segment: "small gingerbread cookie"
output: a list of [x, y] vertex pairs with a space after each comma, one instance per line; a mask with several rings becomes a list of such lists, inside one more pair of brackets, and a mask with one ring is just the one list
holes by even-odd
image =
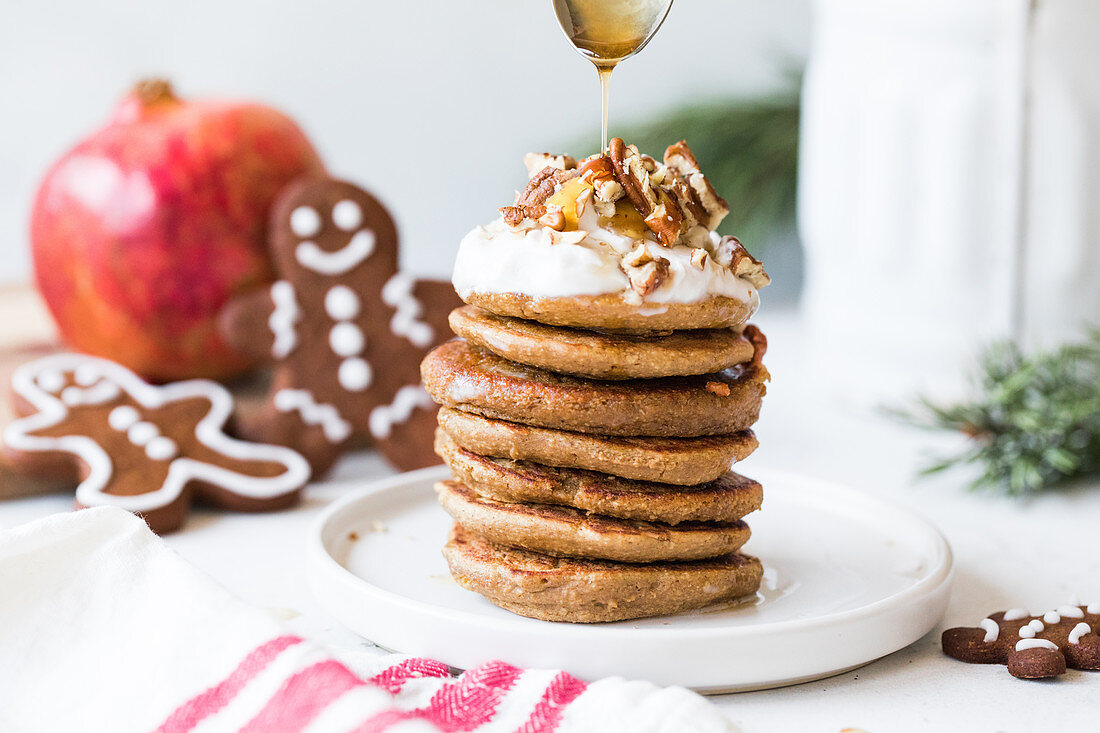
[[469, 305], [453, 310], [449, 317], [450, 327], [470, 344], [487, 349], [508, 360], [559, 373], [604, 380], [641, 379], [713, 373], [751, 360], [762, 335], [753, 325], [743, 329], [719, 329], [672, 332], [648, 337], [549, 326], [534, 321], [503, 317]]
[[1084, 670], [1100, 670], [1100, 603], [1086, 606], [1066, 605], [1039, 615], [1032, 615], [1025, 609], [1013, 609], [992, 614], [976, 627], [961, 627], [944, 630], [941, 644], [946, 655], [962, 661], [973, 663], [1005, 664], [1013, 676], [1026, 679], [1041, 679], [1057, 676], [1065, 672], [1067, 667]]
[[243, 352], [267, 357], [275, 367], [267, 406], [240, 426], [243, 435], [294, 447], [307, 457], [315, 473], [322, 473], [359, 436], [372, 439], [392, 464], [405, 470], [437, 463], [432, 451], [436, 407], [419, 383], [418, 364], [427, 351], [450, 337], [446, 314], [461, 303], [447, 282], [418, 280], [398, 271], [398, 238], [395, 224], [384, 206], [367, 192], [351, 184], [325, 177], [296, 180], [283, 191], [272, 210], [268, 241], [278, 280], [269, 289], [242, 296], [229, 304], [221, 318], [221, 331], [228, 341]]
[[219, 507], [243, 511], [275, 510], [293, 505], [309, 476], [309, 466], [299, 454], [285, 447], [245, 442], [228, 437], [222, 430], [233, 409], [233, 398], [223, 386], [209, 380], [192, 380], [160, 386], [150, 385], [117, 363], [84, 355], [64, 354], [46, 357], [19, 367], [11, 379], [16, 411], [26, 416], [9, 424], [2, 434], [11, 464], [31, 474], [65, 476], [80, 481], [75, 494], [77, 508], [107, 505], [117, 506], [141, 515], [155, 532], [171, 531], [182, 525], [192, 498]]

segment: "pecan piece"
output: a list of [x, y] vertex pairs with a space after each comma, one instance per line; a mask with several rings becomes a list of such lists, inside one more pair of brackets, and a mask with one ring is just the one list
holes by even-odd
[[621, 263], [623, 270], [626, 274], [632, 290], [643, 297], [654, 291], [667, 279], [670, 269], [670, 264], [667, 259], [660, 257], [655, 258], [650, 253], [645, 243], [639, 242], [632, 251], [623, 257]]
[[626, 196], [643, 217], [648, 228], [656, 234], [659, 242], [665, 246], [672, 246], [679, 237], [684, 216], [678, 202], [667, 193], [654, 187], [649, 168], [657, 169], [656, 161], [650, 158], [652, 165], [632, 146], [626, 146], [621, 138], [614, 138], [609, 145], [609, 155], [618, 181], [624, 190]]
[[532, 177], [525, 188], [517, 197], [516, 205], [530, 208], [543, 206], [548, 198], [553, 195], [558, 187], [564, 182], [577, 175], [575, 170], [561, 170], [550, 166], [546, 166]]
[[538, 218], [538, 223], [549, 228], [559, 232], [565, 229], [566, 221], [565, 214], [560, 206], [548, 206], [545, 214]]
[[614, 168], [615, 174], [627, 197], [643, 217], [647, 216], [652, 212], [653, 204], [645, 195], [643, 190], [644, 170], [636, 151], [631, 151], [621, 138], [613, 138], [609, 145], [609, 157]]
[[701, 171], [697, 160], [685, 141], [681, 140], [665, 149], [664, 163], [686, 186], [691, 193], [688, 199], [705, 213], [701, 215], [695, 210], [690, 211], [700, 224], [713, 231], [729, 212], [728, 203], [718, 195]]
[[538, 219], [546, 213], [546, 207], [541, 205], [537, 206], [514, 205], [502, 207], [499, 210], [505, 223], [512, 227], [519, 227], [525, 219]]
[[530, 178], [543, 170], [547, 167], [551, 167], [560, 170], [570, 170], [577, 167], [577, 163], [575, 159], [570, 156], [562, 154], [542, 153], [538, 153], [532, 152], [525, 155], [524, 162]]
[[770, 283], [770, 278], [763, 269], [762, 263], [751, 255], [737, 238], [733, 236], [725, 236], [719, 243], [714, 254], [715, 261], [721, 265], [728, 268], [738, 277], [747, 281], [756, 288], [762, 288]]
[[632, 290], [643, 297], [655, 291], [668, 277], [670, 262], [664, 258], [657, 258], [639, 267], [627, 268], [627, 275]]

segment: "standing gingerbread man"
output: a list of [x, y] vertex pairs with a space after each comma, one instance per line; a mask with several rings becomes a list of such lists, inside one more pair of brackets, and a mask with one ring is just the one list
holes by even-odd
[[273, 206], [268, 239], [278, 280], [266, 290], [250, 293], [231, 302], [222, 316], [222, 331], [227, 340], [243, 352], [267, 356], [275, 365], [266, 405], [238, 428], [248, 437], [293, 447], [307, 457], [316, 476], [324, 472], [357, 436], [369, 436], [393, 465], [405, 470], [437, 463], [432, 448], [436, 407], [419, 382], [418, 364], [427, 351], [450, 337], [446, 315], [460, 303], [449, 282], [415, 280], [398, 271], [398, 240], [394, 222], [384, 207], [369, 193], [351, 184], [327, 178], [307, 178], [290, 183]]

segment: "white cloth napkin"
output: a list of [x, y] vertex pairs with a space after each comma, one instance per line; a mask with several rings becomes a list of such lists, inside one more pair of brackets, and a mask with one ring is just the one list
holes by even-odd
[[420, 659], [342, 656], [291, 634], [264, 611], [245, 604], [182, 559], [137, 518], [121, 510], [107, 507], [55, 515], [0, 534], [0, 731], [11, 733], [167, 731], [250, 731], [280, 733], [303, 731], [468, 731], [534, 733], [600, 731], [724, 733], [735, 729], [716, 708], [688, 690], [614, 679], [586, 683], [560, 671], [520, 670], [503, 663], [489, 663], [453, 679], [441, 663]]

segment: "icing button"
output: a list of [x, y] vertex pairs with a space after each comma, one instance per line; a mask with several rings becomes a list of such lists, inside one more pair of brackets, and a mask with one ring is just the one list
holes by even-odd
[[150, 440], [145, 447], [145, 452], [150, 459], [158, 461], [165, 461], [174, 458], [178, 455], [178, 449], [174, 441], [164, 436], [157, 436]]
[[39, 387], [50, 393], [57, 393], [65, 387], [66, 379], [62, 372], [55, 370], [47, 370], [37, 375], [35, 380]]
[[338, 370], [338, 380], [342, 387], [348, 391], [357, 392], [365, 390], [370, 384], [372, 379], [372, 372], [368, 363], [360, 358], [348, 358], [341, 363]]
[[140, 446], [144, 446], [160, 434], [156, 425], [149, 422], [137, 422], [130, 427], [127, 432], [127, 436], [134, 445]]
[[76, 369], [74, 373], [74, 379], [77, 384], [83, 386], [88, 387], [96, 383], [100, 379], [99, 370], [92, 364], [81, 364]]
[[359, 314], [360, 306], [360, 299], [352, 289], [344, 285], [338, 285], [329, 289], [326, 293], [324, 303], [326, 311], [331, 318], [338, 321], [350, 320]]
[[126, 431], [132, 426], [139, 421], [140, 417], [139, 413], [134, 407], [127, 405], [122, 405], [113, 409], [108, 416], [108, 424], [114, 429], [118, 431]]
[[361, 330], [354, 324], [347, 322], [339, 322], [331, 329], [329, 339], [331, 348], [334, 353], [343, 357], [349, 357], [357, 355], [363, 351], [365, 344], [365, 338]]

